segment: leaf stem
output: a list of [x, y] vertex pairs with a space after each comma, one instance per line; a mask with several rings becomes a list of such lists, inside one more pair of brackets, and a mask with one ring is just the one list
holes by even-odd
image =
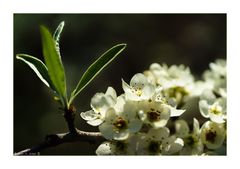
[[70, 108], [65, 108], [64, 115], [64, 117], [67, 123], [68, 127], [70, 133], [75, 134], [77, 133], [77, 130], [76, 130], [74, 122], [75, 122], [75, 115], [76, 109], [72, 104], [68, 107]]

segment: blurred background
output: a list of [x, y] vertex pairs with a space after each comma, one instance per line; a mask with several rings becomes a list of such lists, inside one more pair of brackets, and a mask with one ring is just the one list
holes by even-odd
[[[121, 85], [121, 77], [128, 83], [134, 74], [148, 69], [151, 63], [182, 64], [188, 65], [196, 78], [200, 78], [203, 71], [208, 68], [209, 63], [213, 61], [217, 58], [226, 58], [226, 14], [14, 14], [14, 152], [25, 149], [37, 144], [43, 140], [46, 134], [60, 133], [67, 132], [67, 127], [58, 104], [53, 99], [50, 90], [42, 83], [31, 69], [27, 65], [20, 61], [15, 59], [16, 53], [24, 53], [32, 55], [43, 60], [39, 25], [43, 24], [53, 32], [61, 21], [65, 20], [65, 27], [61, 36], [60, 47], [63, 62], [67, 76], [68, 92], [74, 88], [87, 67], [105, 51], [118, 43], [127, 43], [127, 48], [108, 66], [92, 82], [78, 97], [74, 103], [77, 109], [76, 125], [79, 129], [89, 131], [98, 131], [98, 128], [89, 126], [80, 118], [79, 113], [90, 109], [90, 101], [93, 95], [98, 92], [105, 92], [108, 86], [114, 87], [119, 95], [123, 92]], [[98, 145], [94, 145], [82, 142], [61, 145], [42, 151], [41, 155], [93, 155]]]

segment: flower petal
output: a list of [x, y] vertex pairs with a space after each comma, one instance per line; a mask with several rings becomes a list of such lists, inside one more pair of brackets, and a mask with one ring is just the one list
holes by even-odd
[[168, 119], [162, 119], [156, 122], [153, 122], [152, 124], [154, 128], [160, 128], [166, 126], [166, 125], [168, 121]]
[[134, 87], [135, 88], [143, 88], [147, 83], [148, 85], [148, 81], [146, 77], [146, 75], [145, 77], [142, 73], [138, 73], [136, 74], [132, 77], [132, 78], [130, 82], [130, 86]]
[[203, 117], [208, 118], [209, 117], [209, 113], [208, 112], [209, 106], [206, 100], [200, 100], [199, 102], [199, 106], [200, 112]]
[[112, 153], [110, 145], [112, 143], [105, 141], [107, 142], [104, 142], [97, 148], [96, 153], [98, 155], [111, 155]]
[[87, 123], [93, 126], [99, 126], [102, 122], [103, 124], [103, 120], [101, 119], [93, 119], [95, 120], [91, 120], [87, 121]]
[[99, 131], [102, 133], [103, 137], [109, 140], [112, 140], [114, 136], [115, 132], [114, 131], [114, 126], [105, 122], [106, 123], [102, 123], [99, 127]]
[[184, 144], [183, 140], [179, 138], [174, 137], [176, 136], [172, 136], [168, 138], [163, 141], [163, 145], [162, 143], [164, 149], [163, 150], [163, 154], [169, 155], [172, 154], [176, 153], [181, 150]]
[[150, 137], [154, 140], [159, 141], [164, 139], [168, 137], [170, 133], [170, 131], [167, 127], [164, 127], [156, 129], [152, 128], [149, 130], [147, 135], [149, 136], [147, 137]]
[[119, 132], [115, 132], [113, 135], [114, 140], [125, 140], [129, 137], [129, 133], [130, 134], [128, 130], [123, 130]]
[[125, 97], [123, 94], [117, 97], [117, 101], [115, 105], [114, 106], [114, 110], [115, 108], [116, 112], [123, 112], [123, 110], [126, 100], [125, 102]]
[[132, 91], [130, 86], [122, 79], [122, 87], [125, 93], [131, 93]]
[[225, 116], [223, 114], [217, 115], [213, 113], [209, 113], [209, 118], [210, 116], [211, 121], [218, 123], [225, 123], [225, 119], [224, 121]]
[[177, 117], [183, 114], [186, 110], [183, 110], [177, 109], [171, 106], [169, 106], [171, 113], [171, 115], [169, 116], [173, 117]]
[[104, 93], [96, 93], [91, 100], [91, 105], [92, 109], [96, 112], [100, 112], [103, 116], [104, 115], [108, 108], [114, 106], [116, 102], [112, 96], [103, 94]]
[[135, 120], [131, 120], [128, 125], [128, 127], [132, 134], [133, 133], [138, 132], [141, 128], [143, 123], [141, 123], [143, 122], [138, 119], [133, 119]]
[[155, 92], [155, 87], [151, 84], [147, 84], [147, 85], [143, 87], [142, 92], [142, 97], [141, 95], [142, 99], [147, 100], [151, 99]]
[[108, 109], [108, 111], [106, 113], [105, 117], [105, 121], [110, 124], [114, 121], [117, 117], [116, 111], [112, 108]]
[[122, 79], [122, 87], [125, 93], [125, 96], [126, 100], [130, 100], [137, 101], [139, 100], [139, 98], [136, 94], [134, 89], [130, 86]]
[[213, 94], [212, 90], [207, 89], [206, 91], [205, 89], [201, 95], [200, 99], [203, 100], [207, 100], [208, 103], [211, 104], [213, 103], [216, 98], [217, 97]]
[[200, 132], [200, 127], [198, 126], [200, 126], [198, 121], [195, 117], [193, 120], [193, 135], [198, 136]]
[[84, 112], [80, 113], [80, 116], [85, 120], [93, 120], [97, 118], [99, 116], [92, 110], [91, 110]]
[[113, 89], [115, 88], [109, 87], [108, 88], [105, 94], [106, 95], [108, 95], [112, 97], [114, 101], [115, 100], [117, 99], [117, 95], [115, 90]]

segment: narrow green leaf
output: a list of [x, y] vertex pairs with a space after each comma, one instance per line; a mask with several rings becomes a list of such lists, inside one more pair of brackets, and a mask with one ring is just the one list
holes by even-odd
[[60, 37], [65, 24], [65, 23], [63, 20], [58, 26], [53, 35], [53, 38], [55, 42], [55, 46], [57, 51], [59, 55], [59, 57], [61, 57], [60, 52], [60, 46], [59, 48], [60, 44], [59, 46], [60, 41]]
[[48, 71], [46, 65], [40, 60], [32, 56], [25, 54], [17, 54], [16, 57], [17, 59], [21, 60], [27, 64], [36, 74], [39, 78], [46, 86], [51, 87], [53, 86], [51, 86], [52, 84], [50, 78], [48, 74]]
[[65, 107], [67, 103], [66, 85], [66, 81], [65, 76], [64, 67], [62, 63], [61, 59], [58, 54], [55, 47], [55, 42], [51, 34], [47, 28], [43, 26], [40, 27], [42, 39], [43, 53], [45, 62], [48, 69], [48, 73], [53, 84], [56, 89], [56, 91], [59, 95], [61, 98], [64, 105]]
[[70, 102], [71, 103], [78, 94], [93, 80], [96, 75], [100, 73], [101, 69], [102, 71], [104, 67], [105, 67], [119, 54], [125, 49], [126, 45], [127, 44], [118, 44], [107, 51], [98, 58], [85, 72], [81, 78], [77, 86], [74, 91], [73, 91], [71, 95]]

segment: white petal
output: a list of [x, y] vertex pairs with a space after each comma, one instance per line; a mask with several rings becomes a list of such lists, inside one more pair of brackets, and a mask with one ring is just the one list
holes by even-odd
[[222, 97], [221, 99], [220, 97], [217, 101], [218, 104], [222, 107], [222, 111], [225, 112], [226, 110], [226, 100], [227, 102], [226, 98]]
[[217, 97], [213, 94], [212, 90], [204, 90], [204, 91], [201, 95], [200, 99], [203, 100], [208, 100], [206, 101], [210, 104], [213, 103], [216, 98]]
[[122, 87], [125, 93], [125, 96], [126, 100], [131, 100], [136, 101], [140, 100], [140, 99], [136, 94], [133, 88], [130, 86], [122, 79]]
[[97, 148], [96, 153], [98, 155], [111, 155], [112, 154], [110, 144], [112, 143], [108, 142], [104, 142]]
[[170, 148], [168, 153], [171, 154], [173, 154], [179, 152], [182, 148], [184, 144], [183, 140], [179, 138], [177, 138], [174, 142], [174, 143], [170, 145]]
[[200, 131], [200, 127], [198, 126], [200, 126], [198, 121], [195, 117], [193, 120], [193, 134], [196, 136], [198, 136]]
[[141, 101], [142, 99], [142, 97], [137, 95], [135, 92], [131, 92], [129, 93], [125, 93], [125, 96], [126, 100], [137, 101]]
[[162, 107], [160, 118], [163, 119], [168, 120], [170, 117], [170, 109], [167, 107], [163, 106], [163, 109]]
[[163, 127], [167, 124], [168, 120], [164, 119], [162, 119], [156, 122], [153, 122], [152, 124], [154, 128], [159, 128]]
[[209, 106], [206, 100], [202, 100], [200, 101], [199, 102], [199, 106], [200, 112], [203, 117], [208, 118], [209, 116], [208, 112], [209, 108]]
[[152, 63], [150, 66], [150, 70], [160, 70], [161, 68], [161, 66], [157, 63]]
[[122, 87], [125, 93], [131, 93], [132, 91], [130, 86], [122, 79]]
[[103, 93], [96, 93], [91, 100], [91, 106], [95, 112], [99, 112], [104, 115], [104, 114], [108, 108], [114, 106], [116, 102], [117, 101], [113, 99], [112, 96], [108, 95], [104, 95]]
[[146, 85], [144, 88], [143, 86], [142, 92], [142, 96], [141, 96], [144, 100], [148, 100], [151, 99], [155, 92], [155, 87], [151, 84]]
[[104, 121], [101, 119], [93, 119], [95, 120], [91, 120], [87, 121], [87, 123], [93, 126], [98, 126]]
[[102, 99], [104, 96], [104, 94], [102, 93], [97, 93], [92, 97], [91, 102], [91, 106], [96, 109], [97, 109], [103, 106]]
[[132, 134], [133, 133], [138, 132], [141, 128], [143, 123], [141, 123], [143, 122], [138, 119], [133, 119], [135, 120], [130, 121], [128, 125], [128, 127]]
[[113, 89], [115, 88], [109, 87], [108, 88], [105, 94], [105, 95], [109, 95], [110, 96], [115, 100], [117, 99], [117, 95], [115, 90]]
[[139, 107], [139, 106], [138, 102], [132, 101], [127, 101], [125, 105], [124, 104], [124, 109], [122, 114], [128, 118], [129, 120], [134, 119], [136, 118]]
[[102, 133], [103, 137], [109, 140], [112, 140], [114, 136], [115, 132], [114, 131], [114, 126], [105, 122], [106, 123], [102, 123], [99, 127], [99, 131]]
[[130, 86], [134, 87], [135, 89], [135, 87], [140, 88], [138, 87], [142, 88], [147, 84], [148, 84], [147, 78], [141, 73], [136, 73], [138, 74], [135, 74], [132, 78], [130, 82]]
[[186, 111], [184, 110], [176, 109], [176, 108], [169, 106], [170, 107], [171, 115], [169, 116], [173, 117], [177, 117], [181, 115]]
[[142, 110], [141, 110], [139, 111], [138, 112], [139, 118], [143, 121], [144, 121], [148, 118], [147, 117], [146, 113]]
[[152, 139], [157, 141], [162, 140], [168, 137], [170, 133], [169, 129], [167, 127], [164, 127], [156, 129], [152, 128], [149, 130], [147, 135], [149, 135], [147, 136], [152, 138]]
[[115, 108], [116, 112], [123, 112], [123, 110], [125, 103], [125, 97], [123, 94], [117, 97], [117, 101], [115, 105], [114, 106], [114, 110]]
[[92, 110], [91, 110], [84, 112], [80, 113], [80, 116], [85, 120], [93, 120], [97, 118], [99, 116]]
[[224, 117], [225, 118], [223, 114], [217, 115], [213, 113], [209, 113], [210, 118], [213, 122], [220, 123], [225, 123]]
[[163, 154], [167, 154], [168, 155], [173, 154], [179, 152], [182, 148], [184, 144], [183, 140], [179, 138], [175, 138], [175, 136], [172, 136], [164, 140], [163, 145], [164, 149]]
[[184, 146], [184, 143], [182, 139], [180, 138], [176, 138], [175, 142], [173, 143], [180, 145], [180, 146]]
[[122, 130], [124, 131], [116, 132], [115, 131], [113, 138], [116, 140], [126, 140], [129, 136], [129, 131], [127, 130]]
[[105, 117], [105, 121], [109, 123], [112, 123], [117, 117], [116, 111], [112, 108], [108, 109], [108, 111], [106, 113]]

